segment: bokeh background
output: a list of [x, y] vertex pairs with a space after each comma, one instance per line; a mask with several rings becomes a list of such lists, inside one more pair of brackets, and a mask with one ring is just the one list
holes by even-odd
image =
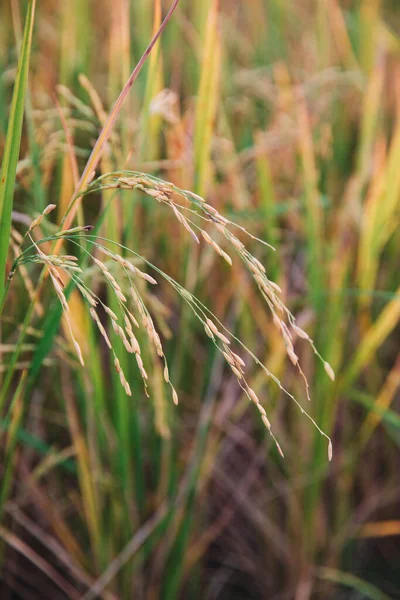
[[[128, 355], [122, 361], [134, 395], [126, 397], [83, 303], [71, 297], [73, 324], [87, 364], [80, 367], [60, 320], [56, 297], [48, 285], [39, 297], [17, 365], [14, 382], [27, 370], [28, 385], [1, 420], [1, 598], [28, 600], [89, 598], [155, 600], [196, 599], [219, 600], [400, 599], [399, 355], [400, 78], [400, 6], [396, 0], [182, 0], [133, 87], [113, 131], [99, 170], [131, 169], [151, 173], [201, 195], [222, 213], [275, 246], [275, 252], [252, 241], [248, 248], [265, 265], [269, 277], [281, 287], [283, 299], [337, 373], [333, 384], [309, 346], [299, 339], [295, 347], [310, 385], [311, 404], [306, 399], [303, 380], [286, 356], [285, 347], [258, 292], [238, 262], [231, 268], [203, 243], [198, 248], [169, 211], [132, 191], [89, 195], [81, 205], [84, 223], [101, 223], [101, 233], [141, 253], [199, 297], [253, 351], [333, 439], [333, 461], [328, 463], [325, 439], [278, 386], [259, 369], [249, 365], [249, 379], [267, 411], [286, 458], [282, 459], [259, 417], [201, 327], [170, 288], [160, 282], [146, 297], [161, 334], [181, 404], [173, 406], [151, 351], [146, 358], [152, 384], [151, 398], [145, 398], [136, 368]], [[42, 0], [37, 4], [25, 121], [14, 203], [14, 226], [20, 232], [50, 202], [58, 205], [53, 221], [60, 221], [75, 186], [63, 116], [71, 134], [80, 172], [116, 98], [170, 5], [169, 0]], [[3, 148], [27, 1], [3, 0], [0, 6], [0, 152]], [[1, 376], [7, 371], [40, 269], [30, 266], [12, 281], [2, 317]], [[92, 284], [106, 299], [108, 291], [96, 278]]]

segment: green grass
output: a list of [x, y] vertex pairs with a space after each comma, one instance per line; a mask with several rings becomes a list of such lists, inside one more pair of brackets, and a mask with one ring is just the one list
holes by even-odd
[[[400, 580], [389, 567], [397, 559], [389, 541], [381, 538], [388, 565], [379, 562], [380, 547], [373, 538], [358, 540], [368, 551], [346, 552], [364, 526], [395, 519], [399, 426], [396, 403], [400, 380], [397, 354], [400, 311], [398, 261], [400, 112], [396, 89], [400, 44], [395, 25], [400, 16], [397, 6], [388, 2], [230, 2], [182, 0], [152, 50], [148, 45], [173, 2], [116, 0], [111, 5], [85, 0], [68, 3], [11, 2], [0, 5], [0, 149], [2, 160], [0, 190], [0, 380], [0, 532], [3, 562], [0, 589], [28, 599], [36, 586], [46, 598], [137, 598], [141, 599], [298, 597], [307, 588], [310, 598], [334, 598], [353, 591], [361, 598], [389, 598], [399, 592]], [[280, 297], [337, 375], [333, 384], [307, 341], [295, 336], [294, 349], [309, 384], [309, 403], [302, 375], [290, 361], [282, 336], [259, 290], [221, 223], [219, 229], [199, 199], [185, 189], [201, 195], [213, 209], [275, 247], [275, 253], [238, 229], [231, 229], [265, 267], [269, 278], [283, 289]], [[110, 307], [122, 324], [124, 308], [107, 276], [92, 259], [103, 260], [126, 295], [130, 276], [160, 335], [164, 354], [161, 361], [145, 327], [134, 329], [148, 379], [149, 398], [145, 395], [135, 353], [130, 353], [103, 307]], [[46, 254], [77, 254], [82, 274], [58, 267], [69, 307], [68, 320], [34, 243]], [[218, 347], [231, 356], [218, 337], [205, 335], [205, 315], [224, 333], [231, 331], [232, 350], [246, 360], [246, 381], [260, 400], [254, 407]], [[78, 275], [96, 299], [96, 309], [112, 343], [109, 349], [77, 284]], [[49, 202], [57, 206], [23, 241], [23, 256], [17, 260], [18, 239]], [[327, 461], [327, 441], [285, 393], [283, 386], [333, 442], [333, 462]], [[281, 457], [259, 416], [264, 408], [286, 458]], [[195, 211], [178, 218], [171, 202], [154, 198], [162, 189], [170, 199]], [[124, 259], [159, 281], [150, 286], [122, 264]], [[180, 400], [176, 407], [164, 375], [164, 357]], [[57, 236], [59, 229], [91, 223], [94, 230]], [[116, 369], [114, 351], [133, 396], [126, 394]], [[202, 233], [201, 228], [234, 260], [231, 266]], [[73, 341], [79, 346], [86, 366], [80, 366]], [[239, 340], [260, 359], [255, 363]], [[164, 181], [175, 184], [165, 192]]]
[[9, 117], [0, 177], [0, 308], [4, 305], [6, 265], [11, 227], [11, 222], [16, 172], [20, 149], [27, 83], [32, 40], [36, 1], [31, 0], [28, 5], [24, 35], [21, 48]]

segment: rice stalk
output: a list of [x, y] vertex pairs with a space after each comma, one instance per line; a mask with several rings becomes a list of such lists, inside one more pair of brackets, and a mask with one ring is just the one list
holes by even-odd
[[[242, 389], [260, 412], [262, 421], [270, 433], [282, 455], [282, 451], [273, 433], [265, 411], [254, 392], [248, 384], [243, 370], [244, 364], [242, 359], [230, 349], [230, 340], [217, 326], [214, 315], [210, 318], [197, 298], [141, 256], [118, 243], [99, 236], [87, 236], [96, 248], [123, 268], [138, 318], [131, 315], [123, 289], [104, 262], [92, 255], [93, 263], [98, 267], [115, 296], [116, 302], [124, 317], [123, 327], [118, 321], [118, 317], [113, 310], [102, 302], [85, 284], [81, 276], [82, 270], [75, 260], [57, 255], [45, 255], [38, 245], [61, 236], [71, 241], [90, 257], [91, 253], [80, 244], [80, 235], [92, 228], [88, 226], [79, 226], [59, 232], [38, 242], [33, 241], [31, 232], [40, 220], [40, 216], [28, 230], [27, 235], [33, 243], [14, 261], [13, 273], [19, 263], [36, 262], [44, 264], [48, 269], [52, 283], [61, 305], [78, 359], [84, 365], [81, 348], [74, 336], [69, 314], [70, 309], [63, 291], [65, 283], [58, 273], [58, 268], [75, 282], [84, 299], [90, 306], [90, 314], [112, 354], [114, 365], [126, 394], [131, 396], [131, 390], [120, 363], [118, 353], [101, 323], [96, 311], [97, 303], [101, 304], [109, 317], [115, 334], [121, 341], [127, 352], [135, 354], [138, 369], [142, 378], [145, 392], [148, 396], [148, 375], [143, 363], [140, 347], [131, 327], [141, 321], [160, 358], [164, 359], [164, 371], [166, 382], [171, 387], [173, 403], [178, 404], [177, 394], [169, 378], [169, 373], [160, 338], [154, 327], [154, 323], [137, 287], [134, 282], [133, 275], [153, 285], [157, 283], [154, 278], [133, 265], [119, 254], [102, 245], [102, 241], [132, 253], [154, 269], [173, 286], [203, 325], [205, 332], [222, 354]], [[317, 356], [321, 358], [325, 371], [330, 378], [334, 380], [334, 373], [330, 365], [322, 359], [309, 335], [295, 323], [295, 319], [280, 298], [281, 291], [278, 285], [267, 277], [265, 268], [260, 261], [250, 254], [243, 243], [229, 229], [236, 225], [221, 215], [199, 196], [153, 177], [131, 172], [108, 174], [100, 177], [91, 184], [85, 194], [100, 189], [138, 189], [171, 208], [176, 218], [189, 232], [198, 244], [199, 240], [193, 228], [200, 231], [204, 240], [231, 266], [232, 259], [193, 219], [197, 217], [213, 225], [225, 238], [242, 261], [259, 289], [272, 314], [273, 322], [282, 336], [288, 357], [304, 379], [306, 396], [310, 400], [308, 383], [302, 370], [292, 342], [294, 335], [308, 342]], [[234, 338], [255, 360], [274, 381], [291, 397], [329, 442], [328, 457], [332, 457], [331, 441], [293, 396], [284, 390], [282, 385], [238, 339]], [[192, 208], [182, 205], [175, 200], [174, 194], [187, 201]], [[190, 213], [190, 219], [183, 214], [185, 207]], [[253, 238], [242, 226], [238, 228]], [[52, 208], [43, 211], [47, 214]]]

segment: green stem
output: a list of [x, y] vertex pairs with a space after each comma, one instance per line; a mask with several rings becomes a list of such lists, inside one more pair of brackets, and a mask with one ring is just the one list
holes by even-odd
[[28, 77], [29, 61], [31, 49], [36, 0], [31, 0], [28, 7], [25, 25], [24, 35], [18, 65], [11, 106], [0, 179], [0, 304], [3, 305], [6, 285], [5, 278], [12, 219], [12, 211], [16, 174], [21, 142], [22, 128], [24, 112], [25, 99]]
[[10, 284], [10, 279], [8, 279], [5, 285], [3, 294], [0, 305], [0, 315], [2, 314], [5, 303], [5, 301], [8, 291]]
[[[19, 338], [8, 367], [6, 376], [1, 388], [0, 397], [0, 413], [1, 413], [13, 376], [16, 363], [17, 363], [26, 335], [35, 306], [38, 297], [41, 289], [41, 285], [45, 276], [45, 267], [41, 273], [38, 284], [37, 289], [28, 309], [23, 322]], [[3, 297], [2, 307], [4, 303], [4, 299]]]

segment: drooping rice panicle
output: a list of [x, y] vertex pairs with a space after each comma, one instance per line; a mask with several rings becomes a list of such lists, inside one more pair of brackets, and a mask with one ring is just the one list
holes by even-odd
[[[230, 227], [235, 227], [251, 238], [266, 245], [274, 250], [272, 246], [254, 236], [245, 229], [220, 214], [216, 209], [195, 193], [181, 189], [169, 182], [164, 181], [151, 175], [132, 171], [118, 171], [98, 177], [83, 193], [87, 194], [95, 190], [102, 190], [111, 188], [136, 189], [142, 191], [159, 202], [169, 206], [182, 224], [187, 225], [197, 241], [197, 237], [193, 231], [192, 226], [198, 229], [205, 240], [221, 256], [231, 265], [232, 259], [210, 236], [206, 231], [190, 220], [183, 221], [181, 211], [188, 209], [175, 201], [174, 196], [183, 198], [193, 207], [189, 209], [195, 216], [205, 219], [224, 235], [251, 273], [273, 315], [277, 312], [284, 314], [292, 328], [296, 327], [296, 333], [300, 328], [296, 325], [294, 317], [279, 296], [281, 289], [276, 283], [268, 279], [265, 268], [260, 261], [249, 253], [244, 244], [231, 232]], [[333, 372], [331, 368], [325, 367], [325, 362], [317, 350], [311, 338], [304, 332], [303, 338], [310, 344], [314, 352], [321, 360], [328, 375], [332, 379]], [[289, 359], [296, 365], [298, 364], [291, 342], [291, 334], [284, 337]]]
[[[74, 347], [80, 363], [84, 367], [84, 361], [82, 351], [79, 344], [75, 338], [69, 314], [70, 311], [68, 303], [63, 290], [65, 285], [62, 279], [58, 273], [56, 267], [62, 266], [62, 261], [59, 257], [55, 257], [51, 255], [47, 255], [43, 253], [37, 244], [33, 239], [30, 230], [27, 235], [36, 249], [38, 258], [47, 268], [57, 296], [63, 309], [64, 316], [71, 338]], [[43, 214], [47, 214], [53, 210], [53, 205], [49, 205], [43, 212]], [[66, 260], [67, 264], [73, 261]]]
[[[26, 236], [30, 234], [34, 228], [35, 228], [40, 225], [44, 218], [57, 207], [56, 206], [55, 204], [49, 204], [36, 219], [34, 219], [30, 225], [30, 226], [25, 235]], [[21, 244], [22, 242], [24, 240], [21, 240]]]
[[[222, 351], [217, 342], [222, 342], [227, 345], [231, 343], [228, 337], [217, 327], [216, 323], [218, 323], [222, 330], [233, 338], [253, 359], [257, 365], [261, 367], [264, 371], [279, 387], [298, 407], [307, 417], [322, 435], [327, 438], [329, 452], [331, 452], [331, 442], [329, 437], [321, 429], [316, 422], [305, 410], [298, 401], [265, 366], [237, 337], [232, 335], [207, 307], [199, 301], [196, 297], [186, 290], [170, 277], [137, 253], [129, 249], [125, 249], [139, 259], [144, 261], [149, 267], [153, 269], [174, 287], [174, 288], [190, 306], [198, 319], [202, 322], [205, 332], [214, 342], [220, 351]], [[285, 334], [283, 339], [286, 339], [287, 348], [292, 349], [291, 335], [287, 325], [274, 313], [274, 319], [278, 325], [279, 318], [279, 326]], [[144, 312], [143, 304], [135, 290], [131, 288], [131, 292], [139, 310], [143, 318]], [[290, 324], [294, 323], [294, 318], [288, 310], [285, 313], [289, 315]], [[303, 339], [310, 339], [307, 334], [303, 331]], [[308, 396], [308, 384], [306, 381], [306, 391]], [[241, 376], [241, 370], [235, 367], [235, 368]], [[300, 328], [296, 324], [297, 332]], [[299, 366], [298, 360], [295, 366]], [[98, 236], [96, 239], [101, 240]], [[123, 247], [119, 244], [115, 245]]]
[[[331, 453], [331, 443], [328, 437], [294, 397], [283, 387], [281, 383], [239, 339], [231, 334], [215, 316], [193, 295], [139, 254], [105, 238], [87, 235], [96, 250], [105, 255], [122, 268], [126, 286], [119, 282], [108, 266], [79, 243], [80, 235], [90, 230], [90, 226], [80, 226], [53, 235], [54, 239], [62, 235], [80, 247], [100, 270], [105, 280], [116, 295], [123, 317], [121, 322], [116, 314], [87, 287], [80, 276], [82, 271], [74, 256], [45, 255], [35, 242], [36, 256], [24, 256], [21, 261], [37, 261], [45, 263], [48, 267], [52, 281], [65, 313], [69, 310], [63, 291], [63, 280], [58, 276], [57, 268], [62, 269], [76, 284], [84, 299], [90, 306], [89, 311], [107, 345], [114, 355], [114, 363], [125, 391], [130, 395], [130, 389], [105, 328], [102, 324], [96, 310], [99, 302], [109, 318], [113, 331], [122, 341], [127, 352], [135, 354], [136, 362], [144, 383], [146, 396], [148, 375], [145, 369], [138, 341], [131, 326], [140, 327], [138, 320], [128, 309], [128, 300], [123, 288], [128, 287], [130, 296], [149, 340], [154, 346], [158, 355], [164, 362], [164, 381], [171, 386], [173, 402], [178, 403], [177, 394], [170, 381], [169, 372], [160, 337], [155, 328], [153, 320], [134, 281], [135, 276], [154, 285], [157, 281], [130, 261], [100, 243], [104, 241], [128, 252], [161, 275], [178, 292], [201, 322], [205, 332], [221, 353], [242, 389], [259, 410], [263, 422], [272, 436], [281, 454], [281, 449], [273, 433], [264, 408], [247, 382], [245, 373], [246, 365], [242, 358], [230, 349], [231, 338], [237, 342], [278, 386], [286, 394], [291, 398], [329, 443], [329, 457]], [[171, 184], [143, 174], [124, 175], [119, 173], [100, 177], [88, 186], [87, 192], [96, 189], [109, 189], [117, 186], [126, 189], [138, 189], [170, 207], [178, 220], [189, 232], [195, 240], [200, 241], [195, 232], [196, 228], [206, 243], [231, 266], [233, 260], [210, 235], [207, 231], [194, 222], [192, 218], [199, 217], [213, 225], [218, 234], [224, 236], [234, 252], [239, 256], [254, 280], [272, 314], [273, 322], [281, 334], [289, 360], [299, 371], [304, 380], [307, 397], [310, 400], [308, 382], [301, 368], [298, 356], [293, 348], [296, 337], [307, 341], [323, 362], [327, 374], [333, 379], [334, 374], [329, 364], [321, 358], [311, 338], [295, 323], [295, 319], [280, 297], [282, 289], [267, 277], [265, 266], [250, 253], [238, 237], [229, 228], [236, 225], [218, 213], [216, 209], [195, 194], [177, 188]], [[67, 321], [79, 360], [83, 363], [82, 352], [73, 336], [71, 324]], [[189, 209], [176, 202], [175, 196], [182, 196], [193, 206]], [[192, 217], [186, 218], [183, 214], [183, 210], [189, 210]], [[239, 226], [240, 231], [255, 238], [244, 229]]]

